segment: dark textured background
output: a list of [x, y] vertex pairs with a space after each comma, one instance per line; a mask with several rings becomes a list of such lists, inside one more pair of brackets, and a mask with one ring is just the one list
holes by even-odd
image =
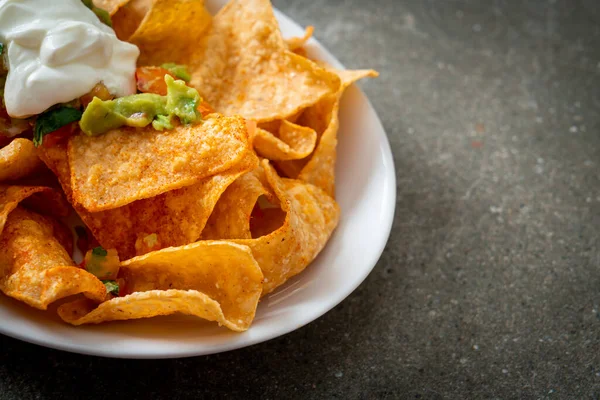
[[0, 336], [0, 397], [4, 399], [62, 398], [77, 395], [92, 399], [111, 398], [178, 399], [189, 398], [274, 398], [571, 399], [600, 399], [600, 114], [600, 3], [596, 0], [579, 1], [339, 0], [300, 1], [274, 0], [275, 5], [302, 24], [314, 24], [317, 38], [349, 67], [374, 67], [382, 76], [362, 85], [379, 113], [391, 141], [397, 169], [398, 191], [397, 209], [391, 238], [380, 262], [362, 286], [337, 308], [300, 330], [271, 342], [224, 354], [181, 360], [145, 361], [108, 360], [53, 351]]

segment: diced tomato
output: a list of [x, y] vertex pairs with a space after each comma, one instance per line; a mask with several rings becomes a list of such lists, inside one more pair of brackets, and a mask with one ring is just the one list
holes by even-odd
[[68, 138], [73, 135], [77, 128], [79, 122], [73, 122], [58, 129], [44, 136], [43, 139], [42, 146], [49, 148], [54, 146], [59, 143], [60, 143]]
[[167, 69], [153, 66], [147, 66], [143, 67], [137, 67], [135, 76], [136, 76], [137, 87], [140, 92], [158, 94], [163, 96], [167, 95], [167, 86], [164, 79], [165, 75], [169, 75], [176, 79]]
[[116, 281], [119, 286], [119, 297], [121, 297], [125, 296], [129, 294], [127, 290], [126, 282], [124, 278], [117, 278]]

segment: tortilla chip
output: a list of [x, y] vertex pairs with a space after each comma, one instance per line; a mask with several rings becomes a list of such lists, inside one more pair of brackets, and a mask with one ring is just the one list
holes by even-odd
[[69, 163], [71, 170], [71, 184], [73, 192], [73, 201], [91, 212], [95, 212], [117, 208], [137, 200], [151, 197], [196, 183], [202, 179], [234, 168], [252, 149], [250, 139], [244, 119], [238, 116], [226, 117], [216, 114], [211, 114], [200, 124], [189, 126], [180, 125], [172, 130], [157, 131], [151, 126], [142, 129], [128, 128], [117, 129], [96, 137], [90, 137], [81, 133], [69, 140]]
[[[164, 193], [153, 198], [139, 200], [119, 208], [93, 213], [74, 203], [74, 208], [84, 222], [88, 226], [99, 243], [105, 248], [115, 248], [121, 259], [127, 259], [138, 255], [135, 244], [138, 239], [150, 234], [157, 234], [161, 247], [178, 246], [197, 241], [218, 199], [228, 186], [240, 176], [258, 166], [258, 160], [253, 152], [248, 152], [235, 168], [202, 180], [194, 185]], [[70, 169], [64, 144], [49, 148], [43, 148], [40, 156], [48, 166], [57, 176], [68, 198], [71, 198], [72, 190], [70, 184]]]
[[168, 248], [126, 261], [122, 264], [120, 273], [125, 282], [127, 292], [132, 294], [103, 303], [94, 309], [85, 300], [60, 306], [59, 315], [66, 321], [75, 325], [141, 318], [172, 314], [178, 312], [196, 316], [219, 323], [234, 331], [242, 331], [247, 330], [253, 320], [262, 289], [263, 274], [248, 247], [225, 242], [200, 242], [177, 248]]
[[40, 186], [14, 186], [0, 185], [0, 234], [1, 234], [9, 214], [22, 202], [27, 206], [39, 212], [52, 215], [61, 216], [66, 216], [68, 213], [68, 206], [60, 193], [52, 188]]
[[[115, 248], [123, 260], [139, 254], [139, 250], [134, 246], [137, 240], [151, 234], [156, 234], [161, 248], [172, 246], [180, 246], [198, 240], [213, 209], [219, 198], [226, 188], [240, 176], [257, 164], [257, 157], [248, 153], [246, 160], [237, 168], [202, 180], [194, 185], [168, 192], [150, 199], [144, 199], [116, 209], [95, 213], [78, 212], [82, 219], [90, 229], [100, 244], [106, 248]], [[106, 228], [111, 225], [111, 229]]]
[[270, 2], [266, 0], [231, 1], [215, 17], [201, 48], [190, 66], [192, 73], [192, 83], [215, 109], [226, 114], [239, 114], [260, 122], [285, 118], [310, 105], [314, 104], [326, 95], [338, 91], [339, 81], [337, 77], [314, 63], [287, 50], [280, 33]]
[[258, 168], [253, 171], [247, 173], [240, 177], [227, 188], [217, 203], [202, 233], [202, 239], [208, 240], [213, 239], [251, 239], [250, 220], [251, 215], [257, 201], [261, 195], [267, 195], [272, 198], [274, 198], [259, 177], [260, 170], [262, 169]]
[[142, 65], [159, 65], [166, 62], [173, 62], [187, 65], [192, 78], [190, 82], [216, 111], [229, 115], [239, 114], [247, 118], [260, 122], [286, 118], [315, 103], [328, 94], [337, 92], [340, 84], [338, 77], [315, 63], [288, 50], [282, 37], [269, 0], [235, 0], [229, 3], [211, 20], [201, 1], [181, 0], [154, 0], [153, 5], [129, 40], [140, 48], [141, 54], [138, 62]]
[[15, 180], [26, 177], [36, 171], [43, 165], [36, 154], [35, 148], [32, 141], [21, 138], [13, 139], [7, 146], [0, 148], [0, 181]]
[[300, 179], [321, 188], [331, 196], [335, 196], [335, 169], [337, 138], [337, 133], [339, 126], [339, 103], [344, 90], [357, 80], [367, 77], [378, 77], [378, 72], [371, 70], [342, 70], [336, 71], [342, 82], [340, 90], [337, 94], [325, 98], [315, 105], [306, 109], [296, 123], [313, 128], [319, 135], [319, 141], [313, 154], [306, 158], [301, 160], [285, 161], [276, 163], [277, 168], [287, 177]]
[[[114, 9], [111, 15], [112, 25], [118, 38], [126, 42], [136, 30], [152, 6], [152, 0], [125, 0], [125, 3], [118, 8]], [[123, 4], [124, 1], [120, 0], [118, 2]]]
[[94, 301], [99, 302], [103, 301], [106, 296], [106, 289], [103, 283], [93, 275], [82, 269], [76, 267], [69, 255], [55, 238], [53, 225], [41, 216], [19, 207], [12, 211], [9, 215], [0, 238], [0, 290], [9, 296], [24, 302], [33, 307], [40, 309], [46, 309], [49, 304], [61, 298], [81, 293]]
[[112, 16], [124, 5], [129, 2], [135, 2], [135, 0], [93, 0], [94, 5], [99, 8], [101, 8], [108, 12]]
[[[139, 47], [141, 53], [137, 65], [160, 65], [167, 62], [172, 62], [180, 64], [189, 64], [191, 56], [200, 51], [200, 42], [211, 22], [212, 17], [205, 8], [203, 0], [153, 0], [152, 4], [136, 30], [127, 40]], [[137, 7], [133, 21], [128, 21], [124, 18], [126, 24], [135, 24], [139, 18], [139, 12], [144, 11], [144, 7]], [[121, 18], [117, 18], [116, 24], [121, 32]], [[128, 26], [127, 32], [132, 29]]]
[[[263, 296], [282, 284], [288, 279], [304, 270], [323, 248], [337, 225], [340, 213], [339, 208], [333, 199], [320, 189], [314, 186], [300, 181], [280, 178], [265, 159], [262, 164], [268, 186], [263, 189], [278, 199], [282, 210], [287, 214], [281, 227], [267, 235], [254, 239], [236, 239], [230, 241], [250, 247], [264, 275]], [[239, 192], [226, 191], [214, 210], [221, 210], [227, 207], [221, 207], [219, 203], [234, 203], [230, 196], [247, 197]], [[225, 225], [214, 229], [215, 231], [229, 233], [233, 231], [228, 228], [229, 219], [225, 218], [215, 218], [213, 223]], [[253, 198], [256, 192], [253, 188], [250, 192]]]
[[253, 143], [255, 150], [261, 156], [273, 160], [292, 160], [305, 158], [311, 154], [315, 147], [317, 139], [317, 135], [314, 129], [298, 125], [285, 120], [280, 123], [277, 136], [267, 130], [258, 128]]
[[286, 45], [288, 50], [294, 52], [303, 47], [306, 43], [312, 36], [314, 31], [314, 26], [307, 26], [305, 29], [305, 34], [301, 37], [293, 37], [285, 40]]

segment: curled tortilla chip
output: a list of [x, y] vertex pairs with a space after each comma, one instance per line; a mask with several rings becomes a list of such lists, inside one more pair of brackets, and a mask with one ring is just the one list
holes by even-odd
[[288, 50], [294, 52], [303, 47], [306, 43], [312, 36], [314, 32], [314, 26], [307, 26], [305, 29], [305, 34], [301, 37], [293, 37], [285, 40], [286, 45]]
[[0, 149], [0, 181], [13, 180], [21, 179], [30, 175], [37, 170], [43, 165], [36, 153], [34, 143], [28, 139], [18, 138], [13, 140], [6, 146]]
[[116, 129], [97, 137], [90, 137], [81, 133], [71, 138], [69, 142], [69, 164], [71, 171], [71, 184], [73, 192], [73, 201], [91, 212], [96, 212], [116, 208], [138, 200], [155, 196], [165, 192], [194, 184], [202, 179], [225, 171], [232, 168], [252, 150], [249, 134], [244, 119], [238, 116], [226, 117], [216, 114], [211, 114], [200, 124], [189, 126], [180, 125], [172, 130], [157, 131], [150, 126], [142, 129], [128, 128]]
[[260, 179], [259, 174], [263, 169], [258, 168], [243, 175], [230, 185], [216, 204], [202, 234], [202, 238], [206, 240], [215, 239], [251, 239], [250, 220], [251, 215], [257, 201], [262, 194], [273, 198], [270, 191]]
[[9, 214], [0, 238], [0, 290], [9, 296], [24, 302], [33, 307], [40, 309], [46, 309], [49, 304], [61, 298], [81, 293], [94, 301], [99, 302], [103, 301], [106, 296], [106, 289], [103, 283], [94, 276], [86, 271], [75, 266], [69, 255], [54, 237], [54, 226], [43, 217], [19, 207]]
[[16, 186], [0, 185], [0, 234], [1, 234], [9, 214], [22, 202], [27, 206], [39, 212], [52, 215], [61, 216], [66, 216], [68, 213], [68, 206], [60, 193], [52, 188], [40, 186]]
[[[339, 208], [335, 201], [320, 189], [314, 186], [300, 181], [280, 178], [267, 161], [263, 159], [262, 166], [266, 180], [270, 186], [264, 189], [278, 199], [281, 208], [286, 214], [283, 224], [280, 228], [264, 236], [254, 239], [236, 239], [231, 242], [249, 246], [264, 275], [263, 295], [267, 294], [282, 284], [288, 279], [304, 270], [323, 248], [337, 225], [340, 213]], [[235, 201], [228, 196], [239, 196], [240, 192], [226, 192], [218, 202], [229, 203]], [[213, 221], [217, 224], [227, 224], [229, 220], [225, 218], [217, 218]], [[215, 231], [227, 233], [232, 232], [226, 227], [216, 227]], [[256, 192], [252, 188], [252, 198]], [[224, 209], [217, 205], [216, 210]]]
[[123, 21], [125, 25], [130, 24], [126, 31], [131, 31], [131, 26], [139, 21], [140, 11], [147, 11], [134, 33], [127, 40], [140, 48], [139, 65], [160, 65], [167, 62], [172, 62], [182, 64], [189, 64], [191, 56], [199, 51], [198, 47], [205, 32], [211, 23], [212, 17], [206, 9], [202, 0], [154, 0], [148, 9], [146, 5], [134, 7], [135, 13], [128, 16], [135, 18], [129, 21], [125, 18], [118, 17], [116, 23], [119, 31]]
[[191, 75], [191, 83], [216, 111], [229, 115], [239, 114], [247, 118], [261, 122], [286, 118], [315, 103], [327, 95], [338, 91], [340, 82], [337, 76], [307, 59], [287, 50], [287, 46], [282, 37], [269, 0], [234, 0], [221, 9], [211, 21], [201, 1], [179, 0], [154, 0], [150, 9], [129, 41], [141, 48], [139, 63], [143, 65], [159, 65], [166, 62], [173, 62], [187, 65]]
[[245, 331], [253, 320], [262, 289], [263, 274], [248, 247], [225, 242], [199, 242], [182, 247], [165, 249], [134, 258], [122, 264], [120, 273], [130, 294], [124, 297], [116, 298], [101, 304], [95, 309], [89, 302], [79, 301], [59, 307], [59, 315], [66, 321], [75, 325], [141, 318], [172, 314], [178, 312], [196, 316], [219, 323], [234, 331]]
[[[99, 242], [105, 248], [115, 248], [121, 259], [126, 259], [139, 255], [135, 245], [137, 240], [149, 234], [156, 234], [160, 247], [179, 246], [197, 241], [218, 199], [228, 186], [244, 173], [253, 169], [258, 165], [258, 158], [250, 151], [234, 168], [219, 174], [204, 179], [193, 185], [168, 192], [152, 198], [139, 200], [119, 208], [92, 213], [74, 203], [74, 208]], [[44, 148], [41, 154], [42, 159], [57, 176], [67, 196], [71, 196], [72, 190], [70, 184], [70, 169], [64, 145], [58, 145], [51, 148]]]
[[253, 143], [256, 152], [261, 156], [270, 160], [292, 160], [305, 158], [311, 154], [315, 147], [317, 139], [317, 135], [314, 129], [298, 125], [285, 120], [281, 122], [277, 136], [267, 130], [258, 128]]
[[337, 94], [326, 97], [312, 107], [307, 108], [296, 122], [301, 125], [311, 127], [319, 134], [319, 140], [314, 153], [305, 159], [279, 162], [275, 163], [277, 167], [287, 177], [300, 179], [321, 188], [331, 196], [335, 196], [335, 169], [337, 138], [337, 133], [339, 126], [339, 103], [344, 90], [357, 80], [367, 77], [378, 77], [378, 72], [371, 70], [345, 70], [336, 72], [342, 81], [340, 90]]
[[254, 119], [260, 122], [286, 118], [303, 108], [310, 106], [325, 96], [339, 89], [339, 80], [335, 75], [304, 58], [286, 50], [268, 0], [252, 0], [250, 1], [233, 1], [223, 8], [215, 17], [212, 26], [203, 42], [205, 45], [196, 53], [198, 58], [190, 62], [191, 82], [216, 110], [225, 114], [240, 114], [247, 118]]
[[118, 38], [126, 42], [136, 30], [152, 6], [152, 0], [119, 0], [115, 3], [124, 3], [112, 8], [111, 17], [113, 28]]

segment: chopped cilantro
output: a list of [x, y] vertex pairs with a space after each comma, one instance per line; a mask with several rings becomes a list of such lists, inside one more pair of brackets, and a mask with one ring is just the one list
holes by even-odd
[[54, 108], [39, 115], [35, 123], [33, 138], [33, 142], [36, 147], [42, 144], [44, 136], [64, 126], [81, 119], [82, 113], [81, 111], [71, 107], [64, 107]]
[[161, 65], [161, 67], [167, 70], [178, 78], [184, 80], [185, 82], [189, 82], [191, 80], [191, 76], [187, 70], [187, 67], [184, 65], [180, 65], [173, 63], [166, 63]]
[[108, 253], [103, 247], [99, 246], [97, 247], [96, 247], [92, 250], [92, 254], [96, 256], [106, 257]]
[[117, 296], [119, 295], [119, 286], [117, 282], [112, 280], [104, 280], [101, 282], [105, 285], [107, 292]]

